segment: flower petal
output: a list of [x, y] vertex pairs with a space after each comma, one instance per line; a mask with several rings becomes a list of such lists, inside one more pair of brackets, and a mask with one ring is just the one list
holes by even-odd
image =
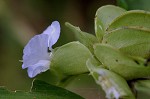
[[28, 67], [28, 66], [36, 64], [38, 61], [43, 60], [50, 60], [49, 53], [47, 52], [48, 36], [47, 34], [39, 34], [41, 35], [37, 35], [33, 37], [25, 47], [23, 51], [24, 55], [23, 56], [23, 63], [22, 67], [23, 69]]
[[50, 65], [50, 61], [46, 60], [40, 60], [39, 62], [35, 64], [28, 67], [28, 76], [31, 78], [35, 77], [36, 75], [42, 73], [40, 72], [44, 72], [48, 70], [50, 66], [48, 65]]
[[44, 34], [48, 34], [49, 35], [48, 42], [48, 46], [51, 50], [52, 48], [52, 47], [57, 41], [60, 35], [60, 25], [58, 21], [56, 21], [52, 22], [52, 24], [42, 33]]
[[58, 21], [54, 21], [43, 33], [35, 36], [31, 39], [25, 47], [23, 51], [23, 63], [22, 67], [23, 69], [28, 68], [28, 74], [30, 78], [34, 77], [38, 74], [42, 72], [44, 72], [49, 69], [51, 54], [53, 54], [48, 51], [52, 49], [52, 45], [54, 45], [57, 41], [60, 35], [60, 25]]

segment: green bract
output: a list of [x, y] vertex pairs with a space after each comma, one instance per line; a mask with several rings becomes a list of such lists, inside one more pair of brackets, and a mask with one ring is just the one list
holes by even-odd
[[81, 43], [76, 41], [77, 42], [71, 42], [62, 46], [55, 51], [52, 57], [51, 63], [50, 66], [50, 70], [54, 70], [57, 73], [64, 76], [73, 75], [75, 75], [88, 72], [88, 70], [86, 66], [86, 60], [92, 55], [90, 51], [89, 51], [87, 47], [86, 47], [82, 44]]
[[108, 5], [101, 7], [96, 11], [95, 20], [95, 31], [97, 38], [101, 41], [103, 37], [103, 35], [104, 35], [106, 30], [112, 21], [117, 17], [124, 13], [126, 10], [122, 9], [122, 8], [111, 5]]
[[109, 70], [113, 71], [118, 74], [125, 78], [125, 79], [129, 80], [137, 78], [145, 77], [150, 75], [150, 66], [145, 66], [144, 63], [138, 61], [140, 60], [135, 60], [130, 57], [129, 58], [126, 54], [120, 53], [122, 52], [108, 45], [104, 44], [98, 44], [94, 46], [94, 53], [95, 55], [103, 65], [105, 65]]
[[132, 26], [136, 26], [140, 28], [140, 27], [144, 27], [149, 29], [150, 31], [150, 12], [145, 11], [141, 10], [130, 10], [132, 11], [128, 11], [124, 13], [115, 19], [113, 21], [109, 26], [107, 30], [109, 30], [107, 31], [111, 30], [121, 27]]
[[116, 99], [120, 98], [127, 99], [134, 99], [134, 96], [131, 91], [127, 83], [124, 78], [123, 78], [119, 75], [118, 75], [113, 72], [106, 69], [104, 69], [100, 66], [99, 66], [97, 61], [92, 58], [89, 58], [86, 64], [87, 64], [88, 69], [89, 69], [91, 74], [94, 78], [97, 84], [100, 85], [101, 85], [101, 86], [105, 92], [106, 94], [106, 98], [111, 99]]
[[[119, 28], [109, 32], [106, 32], [108, 33], [104, 35], [102, 43], [108, 44], [113, 46], [119, 49], [123, 52], [130, 55], [139, 56], [146, 58], [150, 57], [149, 56], [150, 46], [150, 31], [147, 30], [147, 29], [131, 27], [125, 27], [123, 28]], [[142, 48], [145, 47], [144, 49]]]
[[98, 41], [96, 37], [94, 35], [81, 31], [79, 27], [76, 27], [67, 22], [64, 24], [73, 32], [74, 32], [76, 39], [83, 44], [92, 52], [93, 52], [93, 44], [98, 43]]

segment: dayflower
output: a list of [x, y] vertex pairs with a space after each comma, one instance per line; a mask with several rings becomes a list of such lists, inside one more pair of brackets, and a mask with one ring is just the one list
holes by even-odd
[[22, 67], [23, 69], [28, 68], [27, 70], [28, 74], [29, 77], [32, 78], [36, 76], [36, 75], [46, 71], [49, 69], [50, 69], [50, 63], [52, 51], [52, 47], [57, 41], [60, 35], [60, 25], [58, 21], [54, 21], [42, 34], [36, 35], [31, 39], [25, 47], [23, 51], [23, 63]]

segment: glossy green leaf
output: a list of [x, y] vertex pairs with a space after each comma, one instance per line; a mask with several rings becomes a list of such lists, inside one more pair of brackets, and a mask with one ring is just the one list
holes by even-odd
[[137, 78], [145, 77], [150, 76], [150, 64], [145, 66], [145, 60], [142, 61], [137, 58], [133, 58], [129, 57], [125, 54], [121, 53], [120, 51], [116, 49], [111, 46], [104, 44], [96, 44], [94, 47], [95, 50], [94, 51], [95, 55], [103, 65], [108, 67], [109, 69], [110, 70], [120, 75], [126, 79], [129, 80]]
[[101, 41], [106, 29], [107, 29], [111, 22], [116, 18], [125, 12], [127, 11], [121, 8], [113, 5], [105, 5], [107, 6], [103, 6], [98, 9], [95, 16], [95, 32], [97, 37], [99, 41]]
[[77, 40], [83, 44], [88, 48], [89, 48], [90, 51], [93, 52], [93, 44], [98, 42], [97, 38], [93, 35], [85, 32], [81, 31], [79, 27], [76, 27], [67, 22], [64, 24], [74, 33]]
[[102, 67], [97, 66], [97, 63], [94, 62], [93, 64], [93, 58], [91, 61], [91, 57], [89, 60], [88, 58], [87, 64], [86, 62], [88, 68], [90, 71], [90, 73], [93, 77], [98, 85], [100, 85], [105, 92], [106, 94], [106, 98], [109, 99], [117, 99], [121, 98], [126, 99], [134, 99], [134, 96], [131, 91], [127, 83], [124, 78], [123, 78], [115, 73], [106, 69], [100, 68]]
[[51, 70], [55, 71], [58, 75], [62, 75], [66, 76], [71, 75], [75, 75], [83, 73], [88, 72], [88, 70], [86, 66], [86, 62], [88, 58], [92, 55], [90, 51], [89, 51], [87, 47], [86, 47], [82, 44], [79, 42], [78, 42], [74, 41], [76, 42], [71, 42], [64, 45], [60, 47], [54, 52], [51, 60], [50, 69]]
[[124, 28], [119, 28], [110, 32], [107, 33], [109, 34], [104, 35], [102, 43], [108, 44], [113, 46], [119, 49], [123, 52], [130, 55], [136, 56], [140, 56], [146, 58], [148, 58], [150, 55], [150, 31], [146, 29], [142, 28], [128, 27]]
[[42, 81], [36, 80], [33, 83], [33, 84], [32, 88], [30, 92], [17, 91], [13, 92], [15, 91], [10, 91], [6, 89], [3, 87], [0, 88], [0, 99], [84, 99], [78, 95], [75, 94], [65, 89], [51, 85]]
[[120, 27], [134, 26], [143, 27], [150, 29], [150, 12], [148, 12], [141, 10], [130, 10], [132, 11], [128, 11], [124, 13], [118, 17], [114, 20], [113, 21], [109, 26], [107, 30], [109, 31], [112, 30], [116, 29]]
[[135, 82], [134, 85], [136, 92], [137, 99], [149, 99], [150, 95], [150, 80], [139, 80]]

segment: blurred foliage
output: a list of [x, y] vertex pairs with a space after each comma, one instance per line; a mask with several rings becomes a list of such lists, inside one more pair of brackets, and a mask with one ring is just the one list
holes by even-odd
[[117, 4], [121, 7], [122, 7], [128, 10], [135, 10], [133, 9], [143, 10], [150, 11], [150, 7], [149, 3], [150, 5], [150, 0], [117, 0]]
[[117, 0], [117, 5], [118, 5], [123, 8], [126, 9], [128, 9], [128, 6], [126, 0]]

